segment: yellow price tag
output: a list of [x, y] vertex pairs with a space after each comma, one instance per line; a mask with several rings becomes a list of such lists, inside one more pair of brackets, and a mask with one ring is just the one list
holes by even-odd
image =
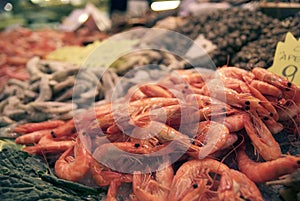
[[286, 35], [285, 40], [284, 42], [278, 42], [275, 53], [273, 64], [270, 68], [268, 68], [269, 71], [287, 78], [290, 81], [296, 84], [296, 85], [300, 85], [300, 39], [298, 40], [294, 37], [292, 33], [288, 32]]

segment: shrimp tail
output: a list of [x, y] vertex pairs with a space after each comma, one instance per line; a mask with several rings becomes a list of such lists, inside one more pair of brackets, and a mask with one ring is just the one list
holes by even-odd
[[264, 162], [255, 162], [250, 159], [245, 152], [245, 146], [243, 146], [238, 152], [237, 159], [239, 168], [241, 172], [242, 172], [249, 178], [253, 181], [257, 183], [261, 183], [269, 181], [276, 179], [281, 176], [294, 172], [298, 168], [300, 168], [300, 157], [293, 156], [289, 155], [270, 161]]

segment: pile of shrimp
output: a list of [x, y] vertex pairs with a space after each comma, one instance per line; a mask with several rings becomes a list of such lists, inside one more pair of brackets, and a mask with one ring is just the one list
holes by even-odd
[[[120, 186], [125, 183], [131, 183], [132, 190], [126, 199], [131, 200], [238, 200], [242, 199], [253, 200], [264, 200], [256, 184], [268, 182], [293, 172], [300, 168], [300, 156], [283, 153], [279, 144], [273, 136], [282, 131], [284, 121], [294, 125], [295, 133], [295, 138], [299, 138], [300, 88], [284, 78], [258, 67], [248, 71], [234, 67], [222, 67], [215, 71], [191, 69], [187, 70], [175, 70], [167, 76], [155, 83], [145, 83], [131, 87], [125, 96], [96, 106], [66, 122], [53, 120], [45, 122], [20, 125], [13, 130], [21, 135], [16, 139], [16, 143], [28, 145], [23, 150], [31, 154], [59, 154], [54, 167], [56, 175], [60, 178], [77, 182], [92, 180], [94, 184], [101, 187], [109, 186], [106, 200], [116, 200]], [[232, 165], [224, 160], [224, 155], [234, 155]], [[259, 161], [255, 161], [249, 154], [254, 151]]]
[[1, 51], [0, 56], [0, 87], [4, 85], [9, 78], [15, 78], [21, 80], [29, 80], [29, 75], [27, 72], [25, 67], [28, 60], [34, 56], [38, 56], [44, 58], [51, 52], [60, 47], [67, 45], [76, 45], [80, 46], [85, 42], [91, 42], [91, 40], [101, 40], [108, 36], [98, 32], [98, 35], [93, 33], [93, 38], [91, 33], [84, 29], [80, 30], [75, 33], [63, 32], [52, 30], [39, 30], [33, 31], [26, 28], [19, 27], [11, 30], [4, 31], [0, 33], [0, 47]]

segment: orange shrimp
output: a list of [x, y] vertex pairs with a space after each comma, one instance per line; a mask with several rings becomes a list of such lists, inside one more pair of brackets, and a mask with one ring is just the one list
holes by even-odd
[[133, 173], [133, 181], [132, 187], [133, 185], [133, 191], [135, 195], [139, 200], [148, 201], [163, 201], [167, 200], [167, 199], [173, 179], [174, 175], [174, 173], [172, 165], [168, 165], [166, 168], [164, 164], [162, 164], [158, 169], [157, 171], [153, 173], [143, 174], [142, 173], [137, 171]]
[[[91, 157], [87, 150], [86, 150], [84, 146], [80, 141], [78, 137], [75, 145], [71, 147], [62, 154], [56, 162], [54, 168], [56, 175], [60, 178], [71, 181], [77, 181], [84, 177], [89, 170], [90, 169], [90, 165]], [[73, 152], [74, 156], [71, 156]]]
[[283, 104], [277, 104], [277, 108], [279, 112], [279, 120], [282, 121], [286, 121], [291, 119], [296, 116], [300, 113], [300, 108], [294, 103], [290, 101], [287, 101]]
[[241, 80], [250, 80], [254, 79], [254, 74], [252, 72], [236, 67], [231, 67], [223, 66], [225, 67], [218, 68], [217, 71], [220, 75], [220, 76], [225, 77], [229, 77]]
[[127, 93], [125, 97], [125, 98], [131, 100], [129, 101], [133, 101], [145, 98], [147, 97], [146, 94], [144, 94], [138, 86], [134, 85], [133, 87], [129, 88]]
[[236, 134], [232, 133], [228, 136], [228, 137], [225, 144], [218, 150], [215, 152], [211, 154], [209, 154], [210, 157], [215, 158], [219, 158], [223, 156], [228, 153], [227, 151], [228, 149], [232, 150], [233, 144], [238, 140], [238, 136]]
[[[230, 170], [226, 173], [233, 179], [231, 181], [227, 179], [227, 180], [224, 181], [225, 176], [221, 178], [219, 190], [219, 199], [224, 201], [229, 199], [230, 198], [238, 198], [239, 201], [240, 199], [241, 198], [256, 201], [263, 201], [262, 195], [257, 187], [254, 182], [250, 180], [247, 176], [240, 172], [232, 169], [228, 169]], [[224, 182], [226, 184], [221, 184]]]
[[56, 137], [49, 133], [45, 135], [41, 137], [41, 138], [38, 142], [38, 144], [46, 144], [59, 141], [64, 141], [76, 139], [77, 135], [77, 133], [75, 133], [71, 135], [59, 137]]
[[276, 134], [282, 131], [283, 129], [283, 125], [279, 122], [276, 121], [272, 118], [266, 117], [262, 117], [262, 119], [265, 124], [272, 134]]
[[210, 96], [198, 94], [191, 94], [186, 97], [187, 104], [198, 106], [199, 109], [204, 108], [208, 106], [217, 105], [223, 105], [225, 107], [227, 106], [226, 103], [223, 102]]
[[20, 125], [19, 125], [13, 129], [13, 132], [20, 134], [30, 133], [35, 131], [47, 129], [51, 129], [55, 128], [64, 124], [66, 122], [59, 120], [48, 120], [50, 121], [46, 121], [37, 123], [28, 123]]
[[282, 91], [284, 99], [285, 98], [290, 99], [294, 101], [300, 108], [300, 87], [291, 82], [285, 78], [268, 71], [268, 70], [262, 68], [258, 68], [258, 67], [252, 70], [253, 73], [257, 79], [268, 83], [278, 88]]
[[18, 137], [19, 138], [16, 138], [15, 142], [19, 144], [27, 144], [36, 143], [44, 136], [48, 134], [51, 134], [54, 138], [59, 137], [65, 136], [73, 134], [76, 130], [73, 119], [68, 121], [69, 122], [64, 123], [64, 124], [52, 129], [48, 129], [35, 131]]
[[39, 130], [34, 132], [28, 133], [24, 135], [20, 136], [15, 139], [15, 142], [18, 144], [29, 144], [36, 143], [44, 136], [50, 133], [51, 133], [52, 129], [47, 129], [45, 130]]
[[260, 104], [267, 110], [268, 110], [269, 114], [267, 114], [267, 117], [273, 118], [276, 122], [279, 118], [279, 115], [275, 108], [272, 104], [272, 103], [267, 100], [268, 99], [264, 97], [261, 93], [259, 89], [255, 89], [254, 87], [250, 86], [249, 87], [249, 88], [251, 92], [256, 98], [260, 100]]
[[265, 69], [263, 68], [257, 67], [252, 69], [252, 72], [255, 76], [255, 78], [261, 81], [266, 82], [281, 89], [285, 89], [288, 87], [290, 87], [291, 83], [286, 79]]
[[[144, 139], [148, 139], [154, 137], [158, 139], [160, 143], [165, 144], [170, 142], [174, 142], [179, 145], [173, 148], [175, 148], [177, 152], [189, 150], [186, 152], [193, 157], [198, 158], [203, 158], [208, 155], [216, 151], [221, 148], [226, 142], [227, 138], [229, 134], [227, 127], [222, 124], [216, 122], [210, 121], [200, 122], [193, 130], [191, 126], [187, 126], [190, 128], [189, 134], [187, 131], [186, 135], [167, 125], [159, 122], [151, 121], [146, 126], [142, 127], [136, 127], [132, 132], [131, 137], [137, 137], [144, 136]], [[188, 135], [195, 137], [194, 141], [196, 145], [191, 144], [190, 138]], [[154, 152], [160, 149], [157, 148]], [[205, 145], [202, 146], [203, 142]]]
[[205, 79], [209, 78], [209, 73], [205, 74], [202, 74], [196, 70], [175, 70], [173, 75], [172, 75], [168, 78], [174, 83], [180, 83], [187, 82], [188, 84], [201, 83], [205, 82]]
[[154, 97], [152, 98], [146, 98], [139, 100], [133, 101], [129, 103], [128, 108], [126, 108], [128, 113], [130, 114], [139, 113], [139, 114], [144, 112], [150, 109], [153, 109], [171, 105], [175, 105], [179, 104], [179, 100], [176, 98], [168, 98], [158, 97]]
[[157, 84], [144, 84], [140, 86], [139, 85], [139, 89], [148, 97], [161, 97], [170, 98], [174, 98], [174, 96], [168, 90]]
[[[91, 111], [89, 110], [83, 113], [84, 114], [79, 116], [79, 120], [86, 122], [91, 120], [95, 118], [96, 115], [96, 117], [100, 117], [108, 114], [112, 112], [112, 102], [108, 102], [100, 105], [95, 105], [95, 107], [91, 109]], [[94, 116], [88, 115], [91, 113], [92, 115], [94, 111], [95, 112], [95, 116]]]
[[224, 117], [226, 118], [217, 118], [213, 120], [220, 123], [223, 123], [228, 129], [230, 133], [239, 131], [243, 129], [244, 127], [244, 116], [248, 114], [245, 113], [237, 113]]
[[98, 185], [107, 185], [113, 180], [122, 176], [126, 176], [128, 172], [131, 174], [135, 171], [147, 168], [144, 166], [149, 163], [149, 156], [152, 152], [155, 160], [158, 155], [158, 157], [172, 152], [172, 150], [162, 151], [159, 150], [166, 147], [166, 145], [150, 146], [145, 146], [137, 142], [115, 142], [101, 145], [95, 149], [93, 153], [93, 157], [95, 160], [92, 165], [92, 172], [94, 179], [98, 181]]
[[[227, 105], [210, 105], [212, 106], [207, 106], [200, 109], [190, 108], [184, 108], [184, 111], [179, 120], [174, 119], [176, 120], [174, 121], [183, 124], [188, 124], [201, 121], [207, 120], [211, 120], [222, 119], [223, 116], [224, 118], [228, 115], [234, 114], [237, 110]], [[172, 125], [174, 124], [169, 124]]]
[[[279, 118], [279, 122], [268, 122], [264, 121], [270, 130], [273, 134], [278, 132], [279, 131], [284, 127], [282, 124], [286, 124], [284, 125], [290, 124], [290, 126], [294, 126], [293, 130], [294, 129], [296, 129], [298, 134], [299, 133], [299, 127], [298, 122], [293, 119], [298, 117], [300, 112], [300, 108], [294, 101], [290, 100], [285, 100], [284, 98], [278, 99], [280, 100], [272, 98], [274, 97], [267, 96], [269, 97], [266, 97], [276, 108], [278, 112]], [[275, 121], [271, 119], [269, 120], [267, 117], [267, 121]]]
[[113, 124], [109, 126], [106, 130], [106, 133], [112, 135], [124, 134], [122, 133], [125, 132], [121, 130], [124, 130], [122, 126], [122, 128], [119, 127], [119, 123], [117, 124], [118, 123], [113, 123]]
[[20, 56], [11, 56], [7, 57], [7, 62], [11, 64], [10, 65], [14, 66], [25, 65], [27, 63], [28, 59], [29, 58], [25, 58]]
[[[111, 113], [112, 102], [107, 102], [109, 103], [105, 103], [100, 105], [95, 106], [96, 117], [102, 116], [107, 114]], [[88, 112], [84, 113], [86, 114], [87, 113], [88, 115]]]
[[215, 117], [221, 116], [230, 115], [236, 112], [237, 112], [237, 110], [233, 108], [228, 104], [219, 100], [205, 95], [196, 94], [192, 94], [187, 96], [186, 100], [187, 102], [187, 106], [193, 107], [198, 106], [198, 109], [196, 113], [199, 113], [200, 119], [201, 120], [208, 119], [212, 117], [217, 118]]
[[33, 146], [29, 146], [22, 149], [24, 151], [30, 154], [37, 154], [54, 153], [59, 153], [67, 150], [68, 149], [73, 147], [75, 143], [74, 141], [70, 140], [64, 140], [62, 141], [55, 141], [48, 143], [41, 144], [37, 144]]
[[220, 118], [222, 119], [222, 117], [225, 118], [225, 116], [231, 115], [237, 112], [237, 110], [233, 108], [228, 105], [211, 105], [213, 106], [208, 106], [200, 109], [195, 113], [197, 114], [190, 113], [192, 114], [186, 114], [189, 115], [187, 118], [188, 121], [191, 121], [191, 117], [201, 118], [198, 120], [207, 120], [209, 119], [214, 120]]
[[104, 144], [98, 147], [94, 152], [94, 157], [99, 158], [102, 156], [116, 152], [117, 154], [118, 150], [122, 150], [128, 152], [128, 153], [141, 154], [147, 154], [158, 151], [160, 147], [156, 147], [152, 149], [151, 147], [145, 147], [140, 144], [137, 144], [133, 142], [116, 142], [112, 143]]
[[[199, 181], [197, 181], [197, 185], [193, 185], [193, 189], [184, 196], [181, 200], [182, 201], [192, 201], [205, 200], [207, 199], [205, 193], [207, 190], [206, 186], [207, 182], [207, 180], [203, 179]], [[211, 198], [210, 200], [212, 200]]]
[[162, 143], [164, 143], [173, 141], [177, 141], [181, 144], [186, 146], [184, 147], [188, 147], [190, 141], [188, 136], [165, 124], [160, 122], [152, 121], [151, 122], [147, 122], [144, 126], [145, 127], [136, 127], [132, 132], [131, 136], [135, 137], [136, 136], [145, 136], [145, 138], [155, 137]]
[[[193, 190], [199, 187], [203, 187], [202, 180], [206, 181], [205, 186], [205, 190], [204, 194], [198, 194], [197, 197], [200, 198], [200, 197], [207, 198], [206, 193], [215, 191], [211, 189], [215, 183], [213, 177], [212, 179], [209, 173], [216, 174], [222, 176], [220, 177], [226, 176], [228, 180], [232, 180], [226, 174], [230, 169], [224, 164], [211, 158], [206, 158], [202, 160], [191, 160], [186, 162], [182, 165], [180, 167], [177, 171], [172, 182], [171, 189], [167, 200], [174, 201], [178, 201], [190, 196], [189, 194], [194, 194]], [[214, 192], [214, 197], [217, 197], [217, 192]]]
[[203, 158], [208, 155], [213, 153], [223, 148], [223, 147], [226, 143], [228, 139], [230, 134], [228, 129], [225, 125], [212, 121], [207, 120], [209, 121], [204, 121], [199, 123], [196, 134], [194, 138], [193, 144], [197, 146], [197, 149], [195, 146], [191, 146], [187, 153], [195, 158]]
[[181, 105], [172, 105], [154, 109], [148, 112], [142, 114], [135, 117], [135, 119], [131, 119], [130, 123], [135, 125], [142, 126], [150, 121], [156, 121], [164, 123], [173, 127], [175, 126], [179, 126], [184, 124], [188, 124], [201, 121], [202, 120], [214, 119], [220, 117], [232, 114], [237, 111], [226, 104], [222, 105], [214, 105], [206, 106], [202, 108], [198, 109], [198, 108], [192, 105], [188, 104], [183, 104]]
[[5, 71], [6, 75], [10, 78], [13, 78], [21, 80], [27, 80], [29, 79], [29, 75], [24, 69], [23, 71], [25, 72], [15, 72], [10, 68], [12, 67], [8, 67], [8, 69], [7, 67]]
[[180, 124], [181, 112], [181, 106], [179, 105], [169, 105], [171, 106], [167, 106], [155, 109], [149, 111], [133, 117], [130, 120], [130, 124], [140, 126], [142, 126], [150, 121], [157, 121], [169, 124], [171, 125], [176, 124]]
[[57, 137], [59, 137], [74, 134], [72, 133], [76, 132], [76, 128], [74, 123], [74, 119], [72, 119], [68, 121], [64, 124], [52, 130], [53, 135]]
[[228, 77], [223, 77], [221, 76], [222, 83], [224, 84], [224, 87], [232, 89], [239, 93], [250, 93], [250, 91], [247, 85], [244, 81], [234, 78]]
[[220, 100], [231, 106], [251, 112], [255, 112], [257, 111], [260, 115], [264, 116], [268, 116], [269, 112], [260, 104], [261, 101], [257, 98], [252, 95], [253, 94], [243, 93], [239, 93], [232, 89], [226, 88], [219, 88], [217, 87], [211, 91], [207, 91], [207, 89], [204, 89], [204, 94]]
[[110, 185], [112, 181], [113, 182], [122, 182], [120, 183], [127, 182], [132, 182], [132, 175], [130, 174], [126, 174], [113, 171], [101, 164], [97, 161], [94, 159], [92, 159], [91, 162], [90, 167], [90, 171], [94, 181], [97, 185], [101, 187]]
[[250, 84], [250, 86], [251, 86], [260, 91], [262, 94], [267, 95], [273, 96], [276, 97], [281, 97], [282, 95], [282, 91], [278, 88], [277, 87], [270, 84], [269, 83], [258, 80], [252, 80]]
[[292, 100], [296, 103], [300, 111], [300, 86], [295, 86], [295, 92], [291, 92], [290, 96]]
[[245, 115], [244, 117], [244, 121], [245, 127], [247, 134], [250, 138], [255, 148], [262, 157], [266, 160], [273, 160], [278, 158], [282, 156], [281, 150], [279, 145], [273, 137], [271, 133], [266, 126], [258, 116], [257, 114], [254, 114], [250, 116], [252, 117]]
[[[87, 128], [86, 128], [89, 133], [98, 133], [100, 127], [102, 131], [103, 130], [107, 129], [108, 127], [113, 126], [116, 122], [120, 125], [122, 125], [122, 129], [125, 130], [132, 125], [129, 124], [131, 123], [135, 124], [134, 123], [136, 115], [137, 116], [148, 112], [155, 109], [167, 106], [173, 105], [177, 105], [179, 104], [179, 100], [175, 98], [166, 98], [156, 97], [154, 98], [146, 98], [134, 101], [128, 103], [128, 107], [125, 107], [124, 104], [119, 104], [113, 105], [112, 111], [113, 112], [106, 115], [97, 118], [98, 122], [96, 121], [92, 121]], [[132, 121], [129, 120], [132, 119]]]
[[87, 133], [92, 134], [93, 134], [95, 130], [97, 135], [99, 130], [100, 129], [104, 131], [110, 126], [114, 124], [112, 123], [115, 123], [115, 121], [113, 113], [109, 113], [109, 114], [97, 117], [97, 119], [90, 121], [92, 122], [87, 122], [85, 123], [87, 124], [82, 127], [85, 128]]
[[121, 184], [121, 182], [119, 181], [113, 181], [111, 182], [110, 183], [109, 188], [107, 192], [106, 199], [106, 201], [117, 201], [117, 197], [118, 189], [120, 188]]
[[249, 178], [253, 181], [257, 183], [261, 183], [272, 180], [276, 179], [281, 176], [294, 172], [298, 168], [300, 168], [300, 157], [293, 156], [289, 155], [282, 157], [276, 159], [271, 161], [265, 162], [255, 162], [250, 159], [245, 152], [245, 146], [243, 146], [238, 152], [237, 158], [238, 166], [241, 172], [242, 172]]

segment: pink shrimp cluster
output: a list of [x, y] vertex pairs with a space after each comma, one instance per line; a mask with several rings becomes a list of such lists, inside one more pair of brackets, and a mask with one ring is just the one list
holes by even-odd
[[[258, 68], [248, 71], [234, 67], [223, 67], [211, 72], [201, 73], [197, 69], [189, 70], [177, 70], [155, 83], [150, 83], [134, 86], [129, 89], [125, 97], [114, 101], [95, 106], [93, 116], [91, 110], [74, 119], [67, 122], [53, 121], [21, 125], [15, 128], [15, 132], [22, 134], [15, 142], [28, 145], [23, 149], [31, 154], [54, 153], [62, 153], [56, 162], [54, 167], [56, 175], [63, 179], [80, 182], [86, 179], [91, 180], [100, 187], [109, 186], [106, 200], [116, 200], [118, 190], [122, 183], [132, 183], [132, 193], [128, 196], [127, 200], [169, 200], [173, 201], [200, 200], [240, 200], [241, 198], [251, 200], [263, 200], [262, 196], [255, 183], [261, 183], [277, 179], [281, 176], [292, 173], [300, 167], [300, 157], [283, 154], [279, 144], [273, 136], [284, 129], [283, 123], [288, 121], [292, 122], [298, 138], [300, 133], [298, 132], [300, 107], [300, 88], [287, 80], [264, 69]], [[246, 153], [246, 147], [252, 147], [265, 162], [257, 162], [251, 159]], [[225, 163], [222, 157], [231, 153], [236, 154], [235, 158], [237, 167]], [[176, 161], [172, 161], [172, 156], [177, 153], [182, 153]], [[154, 171], [140, 171], [150, 169], [149, 162], [156, 167]], [[237, 154], [231, 151], [238, 149]], [[129, 153], [125, 158], [123, 153]], [[131, 168], [131, 172], [125, 171]], [[154, 160], [153, 155], [157, 156]]]
[[37, 56], [44, 58], [51, 52], [60, 47], [67, 45], [71, 45], [82, 46], [84, 41], [89, 41], [102, 40], [108, 36], [100, 32], [87, 30], [86, 28], [82, 28], [76, 32], [62, 32], [54, 30], [47, 29], [43, 30], [34, 30], [36, 31], [21, 27], [10, 30], [0, 32], [0, 50], [1, 48], [0, 57], [0, 87], [4, 86], [8, 79], [13, 78], [21, 80], [29, 80], [29, 75], [26, 69], [26, 64], [32, 57]]

